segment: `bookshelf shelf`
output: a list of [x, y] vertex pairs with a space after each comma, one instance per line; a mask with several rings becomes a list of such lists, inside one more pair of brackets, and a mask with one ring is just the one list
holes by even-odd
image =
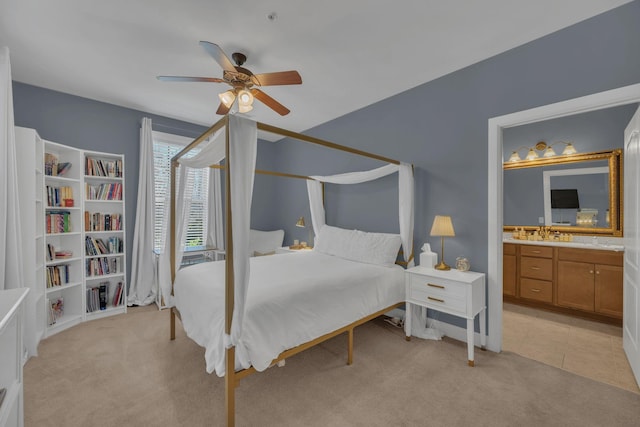
[[76, 287], [83, 284], [81, 280], [77, 282], [72, 282], [58, 286], [53, 286], [46, 289], [47, 294], [67, 289]]
[[[88, 151], [41, 139], [34, 129], [16, 127], [17, 156], [20, 174], [20, 207], [26, 223], [34, 225], [29, 235], [23, 237], [23, 256], [25, 260], [25, 284], [33, 290], [35, 302], [27, 304], [26, 310], [32, 309], [37, 331], [30, 333], [39, 340], [87, 320], [126, 312], [126, 257], [124, 221], [124, 155]], [[109, 305], [107, 310], [101, 310], [99, 316], [87, 312], [86, 292], [101, 281], [111, 281], [110, 287], [124, 289], [120, 305], [116, 307]], [[121, 241], [118, 253], [91, 255], [86, 252], [86, 238]], [[103, 258], [117, 266], [117, 273], [101, 276], [87, 276], [86, 261]], [[85, 231], [85, 212], [96, 215], [96, 220], [104, 220], [105, 216], [121, 230]], [[52, 252], [70, 256], [52, 259]], [[97, 201], [88, 198], [93, 194], [100, 195]]]

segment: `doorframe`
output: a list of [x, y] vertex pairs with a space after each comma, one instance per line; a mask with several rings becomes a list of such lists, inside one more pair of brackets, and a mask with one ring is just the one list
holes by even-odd
[[563, 101], [488, 119], [488, 266], [487, 277], [488, 295], [487, 299], [488, 309], [488, 327], [487, 346], [490, 351], [500, 352], [502, 348], [502, 315], [503, 305], [502, 270], [503, 248], [502, 244], [503, 236], [503, 139], [502, 130], [508, 128], [603, 109], [640, 102], [640, 83]]

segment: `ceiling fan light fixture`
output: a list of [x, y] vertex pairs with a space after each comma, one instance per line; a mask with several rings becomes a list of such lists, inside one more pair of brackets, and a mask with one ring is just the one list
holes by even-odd
[[252, 105], [254, 98], [250, 91], [243, 89], [238, 92], [238, 100], [240, 107], [245, 106], [252, 106]]
[[221, 102], [229, 109], [234, 102], [236, 97], [233, 91], [229, 90], [227, 91], [218, 95], [218, 96]]

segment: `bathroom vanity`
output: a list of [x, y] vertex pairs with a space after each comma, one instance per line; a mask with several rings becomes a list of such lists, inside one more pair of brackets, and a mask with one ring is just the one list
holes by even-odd
[[623, 247], [616, 245], [605, 245], [586, 243], [546, 242], [521, 241], [514, 239], [505, 239], [503, 246], [503, 291], [504, 301], [524, 305], [575, 315], [618, 325], [622, 324], [623, 298]]

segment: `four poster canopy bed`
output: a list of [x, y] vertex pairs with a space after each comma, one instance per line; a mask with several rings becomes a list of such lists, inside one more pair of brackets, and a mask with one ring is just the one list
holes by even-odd
[[[228, 114], [172, 159], [171, 233], [171, 320], [171, 339], [175, 339], [175, 317], [180, 317], [187, 336], [205, 348], [206, 370], [225, 377], [227, 426], [235, 423], [235, 389], [240, 379], [255, 371], [261, 371], [297, 353], [345, 332], [349, 335], [347, 364], [353, 363], [353, 328], [405, 303], [403, 268], [395, 264], [400, 247], [404, 265], [413, 265], [413, 170], [411, 165]], [[204, 263], [176, 270], [176, 200], [176, 176], [178, 167], [217, 167], [225, 158], [226, 230], [226, 261]], [[306, 179], [313, 227], [316, 238], [314, 250], [280, 255], [249, 258], [249, 237], [252, 190], [255, 172]], [[337, 228], [326, 224], [322, 197], [324, 182], [354, 184], [382, 177], [398, 172], [400, 234], [373, 233]], [[379, 160], [388, 164], [375, 170], [322, 177], [311, 177], [255, 170], [258, 129], [267, 132]], [[196, 155], [184, 157], [196, 147], [200, 150]]]

